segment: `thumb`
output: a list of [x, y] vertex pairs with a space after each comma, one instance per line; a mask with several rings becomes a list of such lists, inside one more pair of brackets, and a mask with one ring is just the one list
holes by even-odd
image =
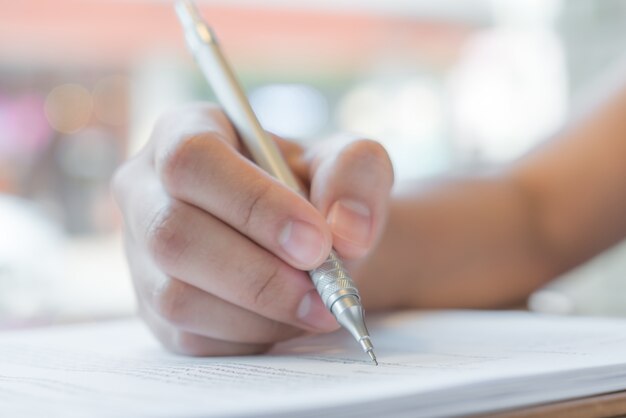
[[310, 200], [326, 218], [333, 235], [333, 246], [344, 259], [356, 259], [364, 256], [375, 244], [384, 224], [390, 192], [393, 184], [393, 170], [388, 154], [382, 145], [372, 140], [358, 140], [347, 138], [332, 138], [307, 154], [310, 161]]

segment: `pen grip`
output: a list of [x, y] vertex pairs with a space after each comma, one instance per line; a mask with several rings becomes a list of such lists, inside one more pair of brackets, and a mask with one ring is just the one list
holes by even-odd
[[308, 272], [322, 300], [328, 309], [332, 311], [332, 305], [341, 298], [347, 295], [352, 295], [359, 298], [359, 294], [356, 286], [335, 250], [331, 250], [329, 256], [323, 264], [313, 270]]

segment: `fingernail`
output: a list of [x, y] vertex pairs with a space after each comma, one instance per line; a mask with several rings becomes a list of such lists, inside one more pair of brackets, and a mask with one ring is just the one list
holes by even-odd
[[298, 318], [305, 323], [317, 329], [326, 331], [335, 330], [338, 326], [337, 321], [327, 309], [319, 296], [315, 290], [312, 290], [306, 293], [299, 305], [297, 312]]
[[343, 199], [334, 203], [331, 208], [328, 215], [327, 220], [334, 234], [350, 242], [359, 246], [366, 246], [369, 242], [371, 230], [371, 213], [368, 206], [358, 201], [347, 199]]
[[279, 236], [279, 243], [287, 254], [297, 262], [302, 264], [314, 266], [320, 263], [323, 254], [324, 246], [324, 239], [321, 233], [314, 227], [310, 224], [298, 221], [289, 221], [282, 230]]

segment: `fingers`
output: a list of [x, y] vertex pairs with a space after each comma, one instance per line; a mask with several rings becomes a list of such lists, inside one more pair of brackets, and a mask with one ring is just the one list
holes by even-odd
[[206, 105], [193, 105], [160, 119], [147, 148], [137, 157], [118, 171], [114, 181], [115, 194], [124, 216], [128, 258], [142, 314], [159, 339], [173, 351], [195, 355], [250, 354], [264, 351], [274, 342], [294, 337], [304, 332], [330, 331], [338, 328], [337, 322], [322, 303], [305, 270], [318, 266], [327, 256], [332, 245], [346, 258], [362, 257], [372, 246], [384, 220], [386, 202], [393, 179], [390, 163], [382, 147], [372, 141], [336, 142], [303, 160], [299, 146], [282, 141], [281, 147], [299, 175], [311, 174], [302, 182], [310, 186], [312, 203], [262, 171], [248, 159], [234, 131], [221, 111]]
[[333, 245], [343, 257], [350, 259], [362, 257], [372, 248], [382, 228], [386, 214], [386, 208], [393, 181], [393, 169], [387, 153], [379, 143], [369, 140], [354, 141], [349, 139], [339, 140], [335, 139], [321, 147], [309, 157], [311, 161], [311, 189], [310, 194], [311, 202], [325, 215], [333, 236]]
[[303, 330], [259, 315], [230, 303], [176, 279], [170, 278], [161, 282], [159, 287], [150, 293], [152, 297], [149, 305], [158, 316], [171, 326], [192, 333], [216, 339], [241, 343], [267, 344], [285, 340], [303, 334]]
[[127, 241], [126, 249], [130, 262], [130, 267], [142, 309], [150, 311], [151, 316], [158, 318], [164, 325], [201, 336], [224, 341], [252, 344], [266, 344], [291, 338], [302, 334], [303, 330], [266, 318], [227, 302], [177, 279], [169, 277], [156, 268], [149, 257], [131, 241]]
[[[157, 300], [151, 303], [163, 309], [163, 317], [181, 315], [187, 319], [195, 307], [177, 308], [175, 313], [171, 312], [172, 299], [177, 303], [182, 298], [197, 301], [195, 289], [207, 294], [205, 301], [220, 299], [229, 304], [214, 304], [213, 308], [231, 309], [230, 304], [260, 316], [311, 331], [329, 331], [337, 328], [336, 321], [324, 306], [306, 273], [290, 266], [216, 218], [196, 207], [169, 197], [156, 180], [147, 178], [134, 190], [128, 190], [122, 206], [127, 222], [127, 229], [139, 248], [145, 249], [157, 266], [166, 276], [175, 278], [188, 285], [182, 293], [178, 291], [185, 285], [174, 282], [162, 286]], [[129, 254], [129, 258], [138, 258], [136, 254]]]
[[160, 211], [139, 239], [146, 239], [145, 244], [159, 267], [170, 276], [176, 277], [202, 290], [243, 308], [251, 310], [269, 318], [315, 331], [334, 329], [335, 322], [314, 292], [314, 288], [307, 274], [288, 265], [217, 219], [186, 203], [174, 201]]
[[[332, 238], [323, 216], [302, 196], [289, 189], [240, 154], [229, 139], [233, 134], [221, 126], [212, 126], [213, 131], [195, 133], [187, 127], [176, 133], [171, 132], [165, 136], [171, 140], [158, 140], [154, 150], [154, 164], [167, 192], [173, 197], [198, 207], [214, 216], [298, 269], [305, 270], [318, 266], [328, 256], [332, 243]], [[212, 118], [218, 120], [214, 111], [208, 110]]]
[[148, 309], [146, 309], [144, 304], [140, 303], [140, 315], [157, 338], [168, 350], [178, 354], [194, 356], [218, 356], [247, 355], [258, 354], [267, 351], [271, 346], [271, 344], [256, 343], [244, 343], [227, 341], [206, 337], [173, 327], [168, 324]]

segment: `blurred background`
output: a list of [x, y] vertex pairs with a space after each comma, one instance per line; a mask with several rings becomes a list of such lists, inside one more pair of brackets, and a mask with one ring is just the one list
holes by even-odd
[[[626, 0], [429, 0], [217, 0], [199, 2], [244, 84], [263, 125], [270, 131], [301, 141], [314, 141], [338, 129], [381, 140], [390, 151], [399, 179], [426, 177], [449, 171], [473, 170], [510, 161], [553, 134], [585, 100], [585, 93], [626, 48]], [[179, 103], [212, 97], [188, 53], [170, 1], [151, 0], [0, 0], [0, 328], [128, 315], [134, 311], [134, 298], [121, 247], [120, 221], [109, 192], [109, 180], [117, 165], [143, 146], [159, 113]], [[622, 244], [532, 296], [529, 308], [548, 312], [626, 315], [626, 247]]]

